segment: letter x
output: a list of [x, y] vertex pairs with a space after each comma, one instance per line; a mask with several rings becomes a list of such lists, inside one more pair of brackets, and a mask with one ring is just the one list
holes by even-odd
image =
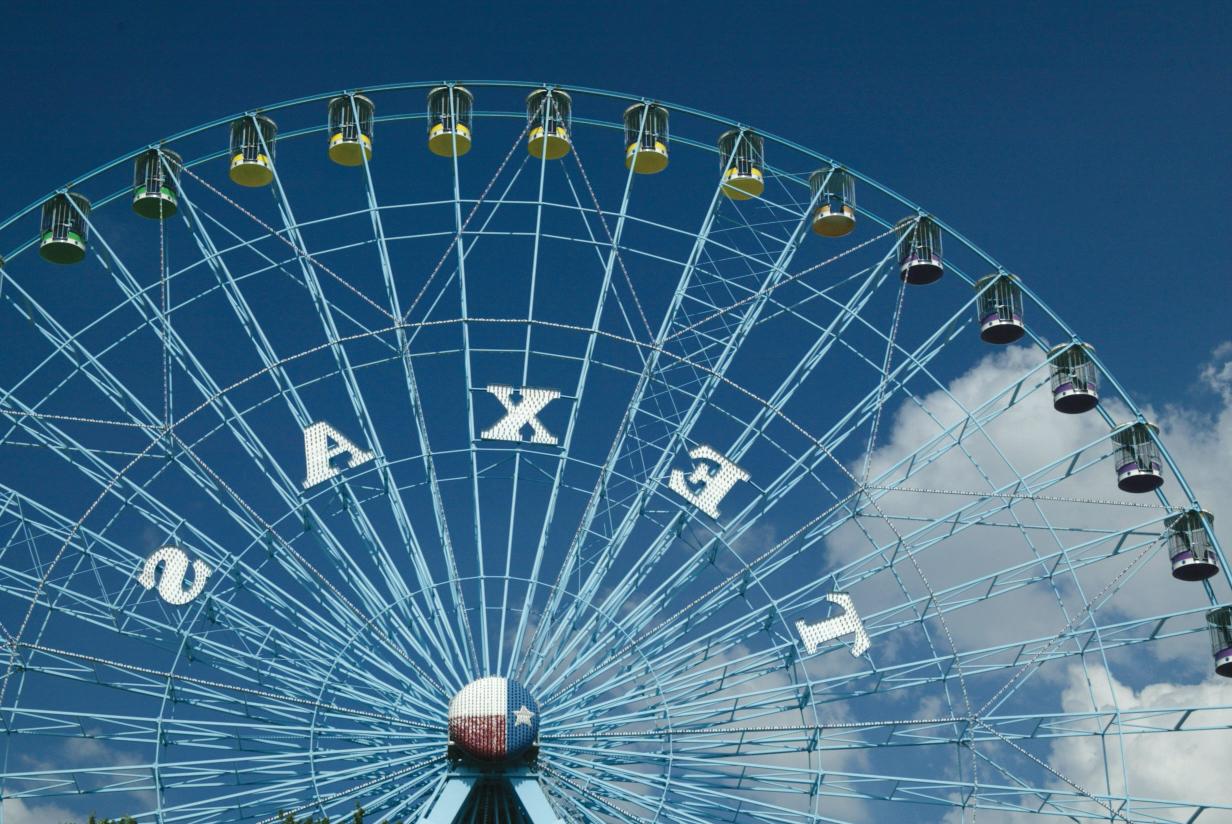
[[480, 437], [484, 439], [501, 440], [523, 442], [522, 429], [529, 425], [533, 431], [529, 442], [555, 446], [559, 440], [547, 430], [535, 416], [551, 401], [561, 396], [558, 390], [522, 387], [516, 391], [521, 395], [521, 402], [516, 404], [513, 400], [514, 387], [505, 385], [488, 385], [485, 390], [497, 398], [505, 409], [507, 414], [493, 426], [482, 431]]

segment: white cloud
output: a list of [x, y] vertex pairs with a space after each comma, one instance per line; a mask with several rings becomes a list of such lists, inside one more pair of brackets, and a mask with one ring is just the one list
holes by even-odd
[[[27, 752], [20, 757], [23, 769], [75, 776], [79, 791], [117, 779], [103, 779], [88, 772], [96, 768], [120, 768], [147, 763], [148, 759], [132, 749], [94, 737], [59, 737], [45, 750], [37, 754]], [[4, 816], [0, 821], [4, 824], [35, 822], [42, 824], [58, 824], [62, 822], [84, 822], [90, 813], [73, 812], [59, 804], [23, 803], [21, 799], [7, 799], [3, 808]], [[112, 792], [91, 796], [99, 816], [136, 814], [154, 807], [157, 799], [153, 790], [136, 790], [124, 792]], [[143, 771], [135, 767], [130, 773], [134, 779]], [[81, 795], [72, 805], [83, 804], [87, 797]]]
[[30, 805], [21, 799], [9, 798], [0, 803], [0, 819], [6, 824], [56, 824], [78, 821], [77, 817], [66, 809], [53, 805]]
[[[887, 485], [918, 489], [984, 492], [1013, 483], [1019, 474], [1028, 476], [1086, 444], [1099, 444], [1090, 457], [1098, 456], [1108, 435], [1108, 426], [1095, 414], [1069, 416], [1054, 412], [1046, 386], [1017, 398], [1015, 404], [995, 418], [965, 428], [961, 448], [952, 448], [924, 467], [917, 461], [907, 479], [900, 459], [935, 441], [929, 452], [953, 444], [943, 432], [965, 420], [969, 411], [982, 418], [1005, 401], [997, 401], [981, 413], [978, 408], [1004, 392], [1010, 381], [1034, 369], [1025, 388], [1046, 379], [1038, 350], [1012, 346], [989, 355], [944, 388], [923, 393], [920, 404], [904, 404], [895, 412], [872, 456], [870, 478]], [[1070, 544], [1095, 537], [1062, 531], [1098, 520], [1100, 525], [1115, 530], [1164, 512], [1054, 501], [1032, 503], [1019, 501], [1012, 512], [1002, 512], [950, 536], [917, 558], [933, 592], [1054, 553], [1058, 548], [1046, 525], [1057, 527]], [[1046, 583], [1024, 588], [990, 602], [967, 606], [947, 620], [960, 648], [972, 649], [1056, 633], [1068, 623], [1053, 587]], [[877, 508], [895, 521], [895, 529], [905, 536], [922, 525], [905, 517], [940, 517], [973, 501], [972, 496], [893, 492], [881, 497]], [[1043, 491], [1048, 496], [1140, 502], [1139, 498], [1118, 491], [1106, 461]], [[832, 557], [848, 561], [869, 552], [868, 540], [853, 526], [829, 541]], [[879, 575], [864, 585], [866, 601], [882, 604], [901, 602], [904, 596], [891, 576]], [[1071, 615], [1083, 605], [1068, 574], [1056, 579]], [[927, 592], [910, 563], [900, 563], [901, 577], [912, 596], [923, 597]], [[878, 539], [887, 542], [892, 535], [870, 508], [863, 525]], [[912, 537], [913, 544], [946, 536], [949, 529], [943, 524]], [[1127, 417], [1123, 407], [1109, 403], [1115, 417]], [[1064, 463], [1043, 476], [1061, 477]], [[1015, 516], [1030, 527], [1025, 534], [1017, 529]]]
[[[987, 440], [978, 433], [964, 438], [965, 452], [953, 450], [907, 480], [894, 463], [937, 437], [945, 428], [1042, 361], [1038, 350], [1012, 346], [989, 355], [944, 388], [922, 394], [923, 406], [903, 404], [886, 420], [871, 462], [873, 479], [884, 474], [885, 484], [932, 490], [985, 490], [1013, 480], [1015, 472], [1038, 468], [1091, 442], [1090, 458], [1106, 452], [1108, 426], [1095, 412], [1071, 417], [1054, 412], [1046, 384], [986, 426]], [[1205, 633], [1126, 648], [1110, 656], [1111, 675], [1093, 655], [1086, 660], [1092, 688], [1073, 658], [1042, 667], [1036, 682], [1006, 703], [1001, 712], [1083, 712], [1112, 706], [1114, 695], [1121, 708], [1218, 706], [1229, 703], [1229, 684], [1214, 676]], [[1231, 750], [1226, 732], [1164, 733], [1125, 736], [1125, 772], [1115, 738], [1068, 737], [1034, 750], [1061, 772], [1094, 792], [1124, 793], [1125, 774], [1132, 796], [1232, 804], [1232, 787], [1223, 776]], [[1200, 386], [1219, 401], [1205, 412], [1174, 404], [1143, 411], [1161, 426], [1161, 437], [1201, 505], [1215, 513], [1217, 536], [1232, 536], [1232, 486], [1226, 483], [1227, 466], [1232, 466], [1232, 342], [1216, 348], [1209, 363], [1198, 369]], [[1055, 576], [1060, 596], [1047, 583], [952, 611], [946, 620], [960, 651], [1055, 634], [1080, 615], [1083, 605], [1125, 569], [1137, 551], [1098, 561], [1074, 575], [1060, 568]], [[1015, 510], [1024, 523], [1056, 526], [1067, 547], [1086, 541], [1081, 531], [1093, 524], [1116, 531], [1164, 517], [1163, 508], [1075, 503], [1076, 498], [1151, 505], [1155, 496], [1119, 492], [1109, 461], [1102, 461], [1043, 492], [1072, 500], [1018, 504]], [[946, 539], [918, 557], [933, 591], [1033, 558], [1032, 543], [1042, 555], [1058, 550], [1046, 529], [1019, 531], [1004, 513]], [[1164, 551], [1144, 560], [1098, 616], [1101, 624], [1206, 605], [1202, 587], [1172, 580]], [[962, 496], [895, 492], [882, 497], [879, 507], [890, 517], [910, 515], [939, 517], [966, 502]], [[881, 573], [853, 588], [857, 601], [873, 611], [904, 601], [899, 582]], [[922, 636], [900, 630], [874, 640], [874, 656], [883, 666], [918, 657]], [[828, 545], [831, 561], [849, 562], [870, 552], [869, 539], [853, 526], [831, 536]], [[911, 698], [923, 718], [964, 710], [953, 697], [941, 707], [934, 696], [913, 688]], [[901, 584], [915, 598], [927, 594], [910, 564], [899, 562]], [[1165, 490], [1172, 505], [1185, 506], [1189, 501], [1177, 478], [1167, 475]], [[879, 541], [888, 542], [892, 533], [870, 511], [863, 525]], [[973, 692], [1006, 681], [1011, 670], [975, 678]], [[1128, 419], [1126, 407], [1105, 397], [1103, 404], [1117, 422]], [[981, 811], [978, 820], [989, 823], [1019, 821], [1019, 816]], [[1198, 821], [1232, 823], [1232, 814], [1208, 810]], [[1061, 787], [1065, 784], [1040, 771], [1035, 785]], [[1163, 525], [1145, 525], [1142, 540], [1150, 541]], [[1229, 598], [1222, 577], [1214, 583], [1221, 601]], [[932, 639], [941, 655], [950, 649], [935, 631]], [[1117, 778], [1110, 789], [1104, 780], [1105, 762]], [[902, 533], [919, 526], [903, 519], [895, 527]], [[1205, 720], [1232, 724], [1232, 712]], [[1027, 385], [1047, 376], [1039, 370]], [[850, 468], [862, 470], [862, 457]]]
[[[1110, 790], [1112, 794], [1123, 794], [1126, 788], [1121, 765], [1127, 765], [1129, 794], [1137, 797], [1232, 805], [1232, 788], [1227, 779], [1227, 761], [1232, 752], [1227, 730], [1155, 733], [1121, 736], [1124, 758], [1114, 740], [1106, 742], [1098, 736], [1059, 739], [1052, 747], [1051, 763], [1059, 771], [1094, 793]], [[1078, 713], [1089, 709], [1093, 695], [1098, 709], [1184, 708], [1228, 705], [1229, 687], [1213, 678], [1196, 684], [1152, 683], [1137, 691], [1097, 667], [1091, 667], [1090, 684], [1081, 667], [1070, 667], [1068, 683], [1061, 695], [1062, 709]], [[1232, 725], [1232, 710], [1203, 712], [1196, 723]], [[1232, 824], [1232, 810], [1207, 810], [1198, 819], [1204, 824]], [[1110, 782], [1105, 784], [1104, 764], [1106, 752]], [[1192, 813], [1177, 811], [1174, 816], [1184, 821]]]
[[1221, 401], [1213, 412], [1205, 413], [1178, 405], [1168, 405], [1158, 417], [1161, 428], [1161, 435], [1202, 505], [1216, 515], [1215, 530], [1224, 547], [1232, 546], [1232, 486], [1228, 482], [1227, 470], [1232, 464], [1232, 342], [1225, 342], [1215, 349], [1201, 373], [1201, 386], [1216, 395]]
[[1225, 404], [1232, 404], [1232, 341], [1226, 341], [1219, 345], [1213, 352], [1211, 358], [1204, 367], [1202, 373], [1202, 380], [1210, 388], [1218, 393], [1223, 397]]

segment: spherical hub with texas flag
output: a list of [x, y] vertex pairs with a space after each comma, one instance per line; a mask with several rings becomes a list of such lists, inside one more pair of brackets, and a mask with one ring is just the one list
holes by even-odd
[[536, 741], [539, 724], [539, 706], [526, 688], [516, 681], [502, 677], [490, 676], [475, 680], [463, 687], [451, 700], [448, 709], [449, 739], [463, 753], [473, 758], [485, 761], [497, 761], [517, 758], [525, 754]]

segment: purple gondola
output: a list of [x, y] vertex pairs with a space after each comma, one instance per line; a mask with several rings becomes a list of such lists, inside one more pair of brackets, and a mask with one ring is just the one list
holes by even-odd
[[1232, 677], [1232, 606], [1220, 606], [1206, 614], [1208, 630], [1210, 634], [1212, 653], [1215, 660], [1215, 670], [1217, 674], [1226, 677]]
[[1194, 509], [1172, 516], [1164, 521], [1168, 529], [1169, 551], [1173, 578], [1184, 581], [1202, 581], [1219, 573], [1219, 565], [1210, 536], [1214, 518], [1212, 514], [1204, 510]]
[[1116, 445], [1114, 452], [1114, 464], [1116, 468], [1118, 487], [1123, 491], [1134, 493], [1152, 492], [1163, 484], [1162, 461], [1154, 436], [1158, 433], [1158, 427], [1148, 422], [1137, 422], [1114, 432], [1111, 437]]
[[895, 229], [899, 237], [899, 261], [901, 278], [911, 285], [925, 285], [936, 281], [943, 275], [941, 230], [939, 226], [927, 216], [905, 218], [896, 224]]
[[1098, 402], [1098, 375], [1096, 367], [1089, 354], [1095, 348], [1088, 344], [1072, 342], [1058, 345], [1049, 350], [1051, 386], [1054, 409], [1065, 414], [1080, 414], [1094, 409]]
[[1006, 273], [994, 273], [981, 278], [975, 285], [977, 292], [976, 305], [981, 339], [988, 343], [1002, 345], [1014, 342], [1022, 337], [1025, 330], [1023, 322], [1023, 297], [1016, 276]]

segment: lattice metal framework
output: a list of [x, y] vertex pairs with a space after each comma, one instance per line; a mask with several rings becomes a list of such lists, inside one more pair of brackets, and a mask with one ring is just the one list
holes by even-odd
[[[1168, 679], [1212, 677], [1206, 612], [1228, 600], [1227, 562], [1204, 519], [1217, 577], [1185, 583], [1169, 575], [1169, 519], [1201, 508], [1156, 431], [1142, 426], [1166, 483], [1144, 495], [1118, 491], [1114, 433], [1145, 418], [1096, 356], [1037, 296], [1031, 273], [1014, 270], [1022, 341], [1000, 348], [981, 342], [976, 279], [1006, 269], [936, 217], [846, 165], [766, 132], [674, 104], [573, 87], [533, 95], [572, 111], [526, 111], [535, 84], [465, 82], [465, 97], [433, 82], [326, 93], [229, 116], [142, 147], [52, 193], [57, 230], [86, 251], [73, 267], [39, 258], [41, 201], [0, 223], [0, 462], [0, 620], [4, 635], [2, 808], [136, 816], [140, 822], [274, 822], [280, 811], [342, 819], [362, 803], [369, 821], [770, 822], [973, 820], [986, 811], [1121, 821], [1201, 821], [1221, 789], [1196, 787], [1192, 798], [1158, 799], [1138, 786], [1138, 765], [1157, 743], [1229, 729], [1227, 705], [1149, 706], [1125, 698], [1169, 661]], [[449, 741], [448, 704], [469, 682], [509, 678], [507, 727], [491, 694], [468, 712], [512, 737], [534, 722], [538, 740], [509, 763], [473, 761]], [[638, 128], [625, 110], [671, 115], [671, 164], [640, 164]], [[757, 183], [732, 197], [717, 139], [755, 135]], [[1091, 403], [1057, 413], [1053, 357], [1080, 350]], [[382, 144], [328, 162], [329, 124], [379, 131]], [[850, 219], [828, 237], [811, 231], [823, 197], [840, 196]], [[133, 161], [161, 193], [133, 216]], [[809, 179], [819, 167], [845, 175], [838, 196]], [[929, 277], [906, 276], [927, 242]]]

